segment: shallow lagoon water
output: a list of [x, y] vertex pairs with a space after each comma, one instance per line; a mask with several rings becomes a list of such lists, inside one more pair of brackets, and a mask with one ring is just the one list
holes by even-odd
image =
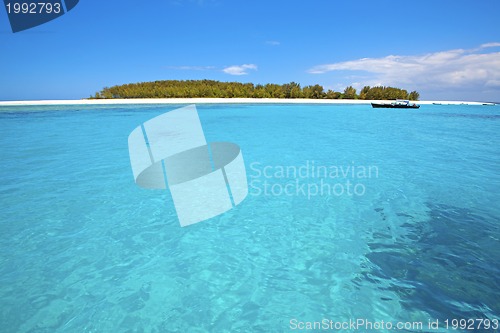
[[[242, 149], [250, 188], [248, 197], [235, 210], [189, 227], [180, 228], [169, 192], [144, 190], [134, 184], [128, 157], [127, 136], [137, 125], [179, 106], [0, 107], [0, 198], [2, 205], [0, 220], [0, 332], [290, 332], [290, 320], [303, 322], [327, 319], [340, 322], [364, 318], [373, 322], [423, 322], [460, 318], [500, 318], [500, 106], [424, 105], [418, 110], [373, 109], [365, 105], [198, 105], [198, 110], [207, 140], [236, 142]], [[310, 167], [356, 171], [336, 177], [314, 174]], [[304, 173], [283, 176], [278, 169], [286, 168]], [[377, 171], [369, 175], [357, 172], [370, 167]], [[348, 195], [347, 181], [359, 191]], [[458, 332], [441, 326], [436, 332]]]

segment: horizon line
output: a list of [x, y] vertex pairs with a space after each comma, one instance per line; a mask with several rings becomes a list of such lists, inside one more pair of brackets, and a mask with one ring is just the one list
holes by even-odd
[[[287, 98], [142, 98], [120, 99], [88, 99], [77, 99], [23, 100], [0, 101], [0, 106], [39, 106], [62, 105], [128, 105], [169, 104], [243, 104], [332, 104], [367, 105], [373, 102], [390, 102], [395, 100], [371, 100], [349, 99], [325, 99]], [[458, 100], [423, 100], [421, 101], [412, 101], [419, 104], [426, 105], [438, 104], [443, 105], [496, 105], [500, 104], [499, 102], [466, 101]]]

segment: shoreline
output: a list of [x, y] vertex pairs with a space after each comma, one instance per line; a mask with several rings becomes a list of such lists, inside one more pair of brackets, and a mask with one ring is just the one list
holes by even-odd
[[[303, 104], [348, 105], [368, 105], [373, 102], [378, 103], [390, 103], [394, 100], [367, 100], [331, 99], [289, 99], [267, 98], [260, 99], [252, 98], [172, 98], [148, 99], [96, 99], [66, 100], [43, 100], [21, 101], [0, 101], [0, 106], [38, 106], [61, 105], [137, 105], [160, 104]], [[433, 104], [448, 105], [495, 105], [495, 103], [487, 102], [461, 101], [410, 101], [414, 103], [425, 105]]]

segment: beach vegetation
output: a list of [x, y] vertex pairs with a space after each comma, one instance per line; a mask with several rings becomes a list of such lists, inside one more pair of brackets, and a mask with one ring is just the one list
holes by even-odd
[[347, 86], [349, 87], [346, 87], [342, 96], [342, 99], [357, 99], [358, 97], [356, 94], [356, 89], [351, 86]]
[[374, 87], [366, 86], [362, 88], [359, 95], [354, 87], [349, 86], [344, 89], [343, 93], [330, 90], [325, 91], [324, 87], [318, 84], [301, 87], [299, 83], [293, 82], [282, 84], [260, 84], [233, 82], [223, 82], [212, 80], [161, 80], [163, 81], [144, 82], [118, 85], [104, 88], [90, 97], [90, 99], [111, 99], [120, 98], [124, 99], [143, 98], [273, 98], [296, 99], [300, 98], [319, 99], [360, 99], [371, 100], [394, 99], [404, 99], [419, 100], [419, 93], [415, 91], [409, 93], [405, 90], [400, 88], [379, 86]]
[[420, 94], [416, 91], [412, 91], [411, 93], [410, 91], [409, 98], [407, 99], [412, 100], [419, 100]]

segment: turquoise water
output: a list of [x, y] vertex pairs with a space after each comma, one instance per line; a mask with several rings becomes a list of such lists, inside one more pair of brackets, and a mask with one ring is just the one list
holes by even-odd
[[[198, 111], [208, 141], [236, 142], [242, 149], [250, 187], [248, 198], [234, 209], [222, 215], [186, 228], [180, 228], [169, 192], [139, 189], [134, 183], [128, 157], [127, 136], [136, 126], [177, 106], [61, 107], [0, 107], [0, 198], [2, 205], [0, 219], [0, 332], [292, 332], [293, 324], [327, 320], [338, 322], [361, 319], [373, 322], [422, 322], [425, 328], [429, 320], [440, 320], [440, 329], [427, 332], [464, 332], [443, 326], [446, 319], [500, 318], [500, 106], [466, 106], [424, 105], [418, 110], [373, 109], [369, 106], [285, 105], [198, 105]], [[391, 331], [350, 328], [344, 332]], [[356, 193], [348, 192], [347, 180], [356, 187]], [[312, 172], [312, 165], [330, 173]], [[417, 328], [408, 328], [403, 332], [419, 332]], [[476, 328], [475, 332], [495, 332]]]

